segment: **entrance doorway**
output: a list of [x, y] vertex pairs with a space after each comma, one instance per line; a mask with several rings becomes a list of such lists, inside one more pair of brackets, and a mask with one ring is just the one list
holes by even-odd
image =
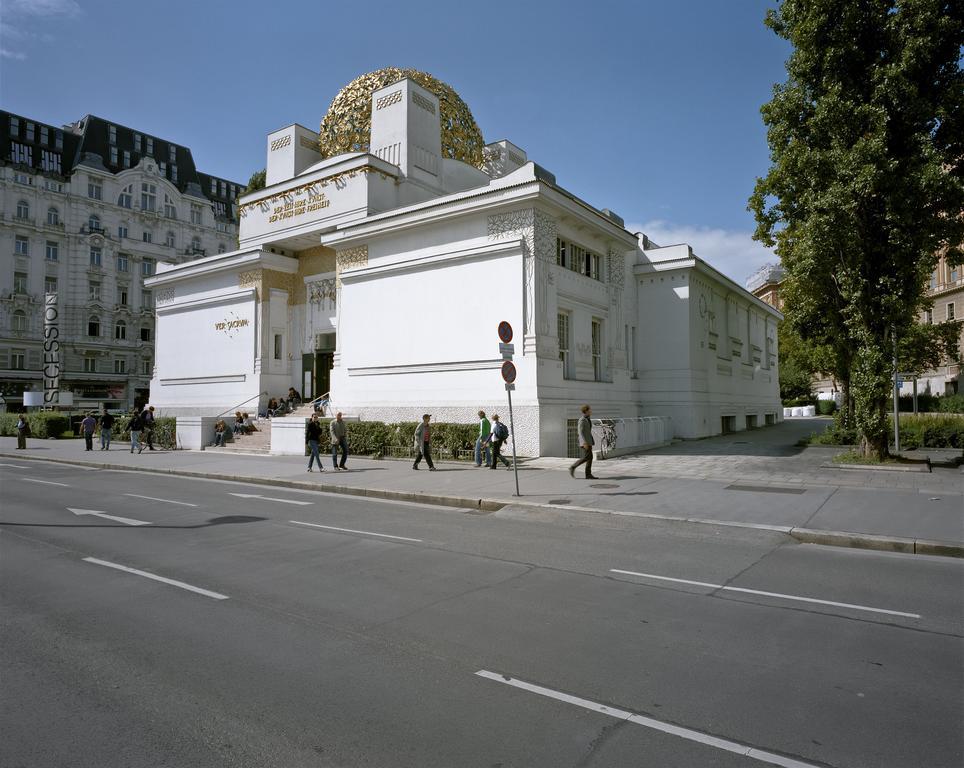
[[330, 388], [330, 372], [333, 366], [334, 349], [321, 351], [317, 349], [313, 354], [302, 354], [302, 396], [306, 401], [314, 399], [328, 392]]

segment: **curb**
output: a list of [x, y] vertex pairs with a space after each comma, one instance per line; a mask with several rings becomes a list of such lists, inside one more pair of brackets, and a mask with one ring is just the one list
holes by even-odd
[[485, 512], [494, 512], [509, 507], [531, 512], [566, 511], [627, 516], [692, 524], [745, 528], [783, 533], [802, 543], [946, 557], [964, 558], [964, 542], [956, 542], [884, 536], [869, 534], [697, 518], [692, 518], [565, 505], [540, 504], [521, 501], [436, 495], [417, 492], [362, 488], [350, 486], [321, 486], [311, 483], [275, 478], [264, 478], [151, 467], [140, 467], [67, 459], [14, 455], [0, 452], [0, 458], [39, 461], [119, 471], [139, 472], [235, 482], [272, 487], [285, 487], [310, 491], [450, 507]]

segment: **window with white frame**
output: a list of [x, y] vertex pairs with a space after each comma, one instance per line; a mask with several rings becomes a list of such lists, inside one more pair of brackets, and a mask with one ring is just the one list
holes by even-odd
[[127, 336], [127, 328], [126, 323], [122, 320], [118, 320], [115, 324], [115, 332], [114, 336], [115, 340], [126, 340]]
[[159, 168], [159, 172], [161, 176], [166, 176], [167, 168], [167, 163], [161, 160], [158, 164]]
[[170, 230], [166, 232], [165, 241], [165, 245], [172, 248], [175, 247], [176, 242], [175, 233]]
[[596, 280], [602, 280], [602, 258], [600, 254], [591, 251], [579, 245], [561, 238], [557, 238], [557, 249], [556, 264]]
[[196, 236], [192, 238], [191, 245], [192, 252], [196, 254], [202, 252], [201, 241], [200, 237]]
[[14, 272], [13, 291], [16, 294], [26, 294], [28, 287], [28, 277], [27, 273], [21, 272]]
[[16, 219], [25, 219], [29, 218], [29, 203], [24, 200], [19, 200], [16, 207]]
[[19, 136], [19, 118], [11, 116], [9, 120], [9, 131], [12, 136]]
[[55, 207], [49, 207], [47, 211], [47, 224], [52, 226], [56, 226], [60, 223], [59, 216], [59, 210]]
[[142, 233], [142, 241], [146, 243], [153, 243], [153, 234], [151, 230], [144, 230]]
[[195, 204], [191, 204], [191, 223], [195, 225], [202, 225], [203, 219], [203, 209], [201, 205]]
[[92, 199], [99, 200], [103, 200], [103, 185], [102, 180], [94, 177], [88, 177], [88, 197]]
[[132, 208], [133, 198], [133, 184], [130, 184], [122, 189], [117, 202], [118, 206], [129, 209]]
[[49, 179], [44, 179], [44, 187], [46, 190], [61, 193], [63, 192], [63, 183], [55, 180]]
[[83, 365], [83, 371], [86, 373], [97, 373], [97, 363], [96, 358], [90, 355], [84, 356]]
[[178, 180], [178, 175], [177, 166], [172, 164], [170, 168], [171, 172], [171, 181], [177, 184]]
[[946, 320], [950, 321], [955, 319], [955, 306], [954, 302], [950, 302], [946, 304]]
[[142, 296], [141, 305], [142, 309], [152, 309], [154, 305], [153, 302], [153, 293], [149, 290], [142, 290]]
[[40, 142], [43, 144], [49, 144], [49, 130], [47, 126], [40, 126]]
[[602, 381], [603, 377], [602, 356], [602, 320], [594, 317], [591, 322], [591, 349], [594, 379], [596, 381]]
[[28, 121], [25, 125], [26, 130], [25, 137], [27, 141], [33, 142], [35, 138], [35, 126], [33, 122]]
[[142, 138], [140, 133], [135, 132], [133, 135], [133, 144], [135, 152], [140, 153], [141, 151], [141, 140]]
[[129, 272], [129, 258], [128, 254], [124, 253], [118, 253], [116, 260], [117, 271], [125, 273]]
[[48, 261], [58, 261], [59, 257], [59, 244], [55, 241], [46, 241], [45, 248], [45, 259]]
[[62, 160], [60, 152], [55, 152], [44, 149], [41, 152], [41, 168], [45, 171], [60, 174], [62, 173]]
[[109, 144], [114, 145], [117, 143], [117, 131], [116, 126], [112, 125], [108, 125], [108, 136]]
[[27, 331], [27, 323], [28, 321], [26, 313], [22, 310], [17, 310], [13, 312], [12, 319], [12, 331], [19, 333], [23, 333]]
[[19, 172], [15, 172], [13, 178], [15, 183], [26, 186], [33, 186], [33, 177]]
[[95, 214], [91, 214], [88, 219], [88, 232], [101, 232], [102, 228], [100, 218]]
[[924, 310], [923, 324], [928, 325], [933, 324], [933, 310]]
[[91, 267], [102, 267], [102, 248], [97, 246], [90, 246], [89, 251], [89, 262]]
[[118, 239], [125, 239], [129, 237], [129, 231], [127, 223], [122, 223], [118, 225]]
[[164, 214], [166, 218], [173, 219], [177, 219], [176, 207], [174, 201], [170, 199], [168, 195], [165, 194], [164, 210]]
[[124, 150], [122, 155], [123, 159], [123, 165], [126, 169], [131, 167], [131, 152], [127, 150]]
[[142, 276], [153, 276], [155, 272], [155, 260], [151, 258], [144, 258], [141, 263], [141, 272]]
[[100, 321], [98, 316], [90, 316], [88, 320], [87, 331], [87, 337], [100, 337]]
[[30, 251], [29, 244], [29, 237], [16, 235], [15, 238], [15, 254], [21, 256], [29, 256]]
[[118, 148], [115, 146], [111, 146], [109, 149], [110, 158], [109, 162], [113, 165], [117, 165], [119, 161], [119, 157]]
[[211, 177], [210, 182], [210, 194], [216, 196], [217, 194], [217, 180]]
[[117, 291], [117, 305], [125, 307], [129, 305], [128, 296], [128, 286], [118, 286]]
[[147, 137], [146, 142], [147, 146], [146, 151], [147, 156], [153, 157], [154, 153], [154, 141], [152, 137]]
[[172, 144], [168, 144], [168, 160], [172, 164], [176, 162], [176, 146]]
[[147, 376], [152, 376], [153, 371], [152, 362], [150, 358], [146, 358], [142, 360], [142, 375]]
[[32, 165], [32, 147], [28, 145], [17, 142], [10, 142], [10, 159], [14, 164]]
[[568, 312], [557, 312], [557, 331], [559, 351], [559, 358], [562, 363], [563, 378], [569, 378], [570, 342], [570, 317]]
[[88, 300], [99, 302], [101, 301], [101, 289], [102, 287], [100, 282], [90, 281], [88, 284]]
[[26, 351], [23, 349], [13, 349], [11, 352], [11, 369], [16, 370], [25, 370], [25, 363]]
[[46, 276], [44, 283], [44, 289], [45, 293], [57, 293], [58, 289], [58, 282], [56, 276]]
[[142, 342], [151, 342], [151, 328], [146, 326], [140, 329], [140, 338]]
[[55, 147], [58, 151], [63, 149], [63, 132], [57, 129], [55, 137]]
[[141, 183], [141, 209], [144, 211], [155, 211], [157, 207], [157, 192], [156, 185], [148, 183]]
[[114, 360], [114, 374], [122, 374], [126, 373], [126, 360], [122, 358], [118, 358]]

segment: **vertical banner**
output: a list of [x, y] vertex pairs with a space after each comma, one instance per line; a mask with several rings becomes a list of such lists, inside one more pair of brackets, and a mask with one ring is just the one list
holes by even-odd
[[44, 384], [44, 406], [53, 406], [59, 404], [59, 381], [61, 369], [60, 348], [59, 336], [60, 332], [58, 297], [57, 293], [46, 293], [44, 304], [44, 342], [43, 346], [44, 356], [43, 372]]

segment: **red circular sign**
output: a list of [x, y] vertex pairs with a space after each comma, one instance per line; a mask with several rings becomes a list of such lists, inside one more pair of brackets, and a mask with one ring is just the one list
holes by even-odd
[[515, 381], [517, 373], [515, 365], [510, 361], [505, 361], [502, 365], [501, 371], [504, 381], [511, 384]]
[[513, 331], [511, 325], [506, 321], [501, 321], [498, 326], [498, 335], [501, 341], [506, 344], [510, 343], [513, 337]]

